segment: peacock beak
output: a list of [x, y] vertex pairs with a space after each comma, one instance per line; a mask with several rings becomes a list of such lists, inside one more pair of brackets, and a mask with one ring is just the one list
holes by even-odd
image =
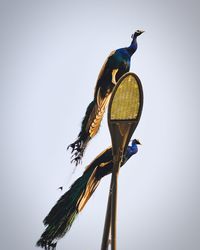
[[137, 30], [132, 36], [133, 39], [136, 35], [136, 37], [141, 35], [141, 34], [145, 32], [144, 30]]
[[136, 143], [139, 145], [143, 145], [142, 144], [139, 139], [136, 139]]
[[140, 35], [146, 31], [143, 30], [138, 30], [140, 31]]
[[138, 139], [131, 140], [131, 143], [133, 143], [134, 140], [135, 142], [136, 144], [141, 145], [142, 145], [140, 141], [138, 140], [140, 139]]

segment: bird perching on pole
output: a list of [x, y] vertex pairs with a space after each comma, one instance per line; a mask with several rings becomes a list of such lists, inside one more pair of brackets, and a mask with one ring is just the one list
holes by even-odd
[[141, 114], [143, 105], [143, 93], [142, 86], [140, 80], [136, 74], [132, 73], [128, 73], [121, 77], [115, 88], [111, 97], [108, 109], [108, 123], [111, 136], [112, 143], [113, 157], [113, 169], [110, 190], [107, 208], [106, 220], [105, 221], [104, 231], [101, 250], [105, 250], [107, 249], [110, 227], [111, 225], [111, 249], [116, 250], [116, 219], [117, 201], [117, 197], [118, 175], [120, 166], [122, 162], [123, 156], [132, 135], [137, 126], [140, 119]]
[[130, 46], [122, 48], [112, 51], [106, 60], [101, 69], [97, 80], [94, 92], [94, 97], [92, 101], [88, 106], [84, 117], [81, 124], [81, 128], [76, 141], [72, 143], [67, 147], [72, 149], [72, 161], [77, 165], [79, 164], [83, 156], [86, 147], [88, 143], [97, 133], [99, 129], [105, 110], [110, 98], [112, 92], [117, 82], [125, 73], [129, 72], [130, 68], [131, 60], [132, 55], [136, 52], [138, 46], [137, 41], [137, 37], [141, 35], [145, 31], [138, 30], [131, 36], [132, 40]]
[[[83, 209], [100, 183], [101, 179], [108, 174], [112, 173], [113, 163], [112, 149], [113, 148], [109, 147], [99, 154], [87, 167], [83, 174], [75, 181], [67, 192], [63, 194], [45, 218], [44, 223], [46, 227], [40, 238], [37, 243], [37, 246], [50, 250], [55, 250], [57, 243], [70, 229], [76, 218], [80, 213]], [[122, 166], [135, 154], [138, 152], [138, 146], [140, 143], [138, 139], [134, 139], [127, 148], [123, 158]]]

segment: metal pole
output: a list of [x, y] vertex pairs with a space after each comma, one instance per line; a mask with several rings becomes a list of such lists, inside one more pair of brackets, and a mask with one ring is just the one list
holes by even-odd
[[108, 241], [110, 232], [111, 220], [111, 207], [112, 191], [113, 175], [112, 176], [110, 186], [109, 195], [108, 197], [107, 208], [105, 220], [103, 236], [102, 241], [101, 250], [107, 250], [108, 248], [109, 243]]
[[113, 169], [111, 181], [109, 194], [107, 206], [107, 210], [105, 220], [104, 231], [102, 241], [101, 250], [107, 250], [109, 245], [108, 241], [110, 230], [110, 226], [111, 228], [111, 248], [112, 250], [116, 250], [116, 227], [117, 207], [117, 197], [118, 179], [118, 175], [121, 163], [122, 157], [122, 153], [123, 151], [118, 148], [118, 149], [113, 156]]
[[114, 156], [113, 161], [113, 180], [112, 191], [111, 208], [111, 250], [116, 250], [116, 245], [117, 239], [116, 241], [117, 235], [117, 228], [116, 224], [117, 214], [117, 203], [118, 185], [118, 178], [119, 170], [121, 162], [120, 154], [118, 152], [118, 155]]
[[[108, 239], [109, 239], [110, 230], [111, 224], [112, 223], [113, 225], [112, 228], [115, 228], [114, 237], [117, 238], [115, 237], [116, 233], [116, 203], [117, 189], [116, 191], [117, 186], [116, 183], [117, 185], [118, 174], [120, 166], [120, 161], [118, 160], [114, 160], [117, 157], [113, 157], [113, 165], [113, 169], [110, 187], [108, 199], [106, 215], [105, 220], [103, 236], [102, 241], [101, 250], [107, 250], [109, 245]], [[113, 223], [112, 212], [112, 208], [115, 215], [114, 218], [115, 222]], [[111, 245], [112, 243], [113, 233], [113, 229], [111, 232]], [[114, 198], [113, 196], [114, 193]]]

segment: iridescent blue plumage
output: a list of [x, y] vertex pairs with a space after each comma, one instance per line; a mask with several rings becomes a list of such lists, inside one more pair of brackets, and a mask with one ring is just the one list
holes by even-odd
[[137, 153], [138, 151], [137, 143], [138, 144], [139, 144], [141, 143], [137, 140], [135, 139], [131, 142], [133, 143], [129, 146], [127, 148], [126, 152], [124, 156], [124, 163], [133, 155]]
[[72, 160], [77, 165], [79, 164], [82, 158], [85, 149], [88, 143], [97, 133], [99, 129], [101, 121], [103, 117], [105, 110], [107, 104], [111, 95], [113, 89], [117, 81], [126, 73], [130, 70], [131, 57], [137, 49], [137, 37], [143, 33], [143, 31], [137, 30], [132, 37], [132, 41], [130, 46], [122, 48], [112, 51], [106, 60], [99, 74], [96, 85], [94, 93], [94, 98], [92, 102], [88, 106], [84, 117], [82, 123], [80, 132], [76, 141], [67, 147], [72, 149]]
[[[98, 155], [87, 167], [82, 176], [77, 179], [72, 185], [70, 189], [59, 199], [55, 205], [51, 210], [44, 220], [46, 228], [37, 243], [37, 247], [38, 246], [51, 250], [55, 249], [58, 239], [63, 237], [66, 233], [71, 227], [75, 219], [80, 212], [84, 207], [96, 189], [99, 184], [101, 179], [112, 172], [113, 164], [112, 152], [112, 148], [109, 147]], [[137, 140], [135, 138], [129, 146], [128, 146], [123, 159], [122, 165], [124, 165], [129, 158], [133, 155], [137, 153], [138, 149], [137, 145], [141, 143]]]

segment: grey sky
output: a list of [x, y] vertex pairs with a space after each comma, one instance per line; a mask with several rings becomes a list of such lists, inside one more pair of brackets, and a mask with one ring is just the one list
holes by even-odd
[[[105, 116], [99, 133], [89, 144], [82, 164], [70, 180], [73, 168], [70, 164], [70, 154], [66, 152], [66, 146], [74, 140], [79, 132], [81, 121], [88, 103], [92, 100], [94, 87], [98, 73], [107, 55], [114, 49], [129, 45], [131, 41], [131, 35], [137, 28], [147, 31], [138, 38], [139, 47], [132, 59], [131, 70], [139, 76], [143, 84], [145, 98], [143, 113], [134, 137], [139, 138], [143, 144], [139, 149], [138, 154], [132, 158], [120, 172], [119, 187], [118, 224], [118, 250], [198, 250], [200, 246], [200, 212], [199, 127], [199, 79], [198, 75], [200, 34], [199, 29], [199, 1], [143, 1], [58, 1], [6, 1], [2, 0], [0, 4], [0, 21], [1, 33], [0, 52], [1, 56], [0, 79], [1, 140], [0, 144], [1, 178], [0, 184], [1, 200], [1, 248], [5, 250], [35, 250], [35, 243], [44, 229], [42, 220], [63, 192], [56, 189], [63, 184], [65, 189], [81, 174], [85, 167], [97, 154], [110, 145], [110, 137]], [[100, 248], [110, 178], [108, 176], [101, 184], [88, 204], [80, 215], [69, 233], [58, 244], [58, 250], [96, 250]]]

